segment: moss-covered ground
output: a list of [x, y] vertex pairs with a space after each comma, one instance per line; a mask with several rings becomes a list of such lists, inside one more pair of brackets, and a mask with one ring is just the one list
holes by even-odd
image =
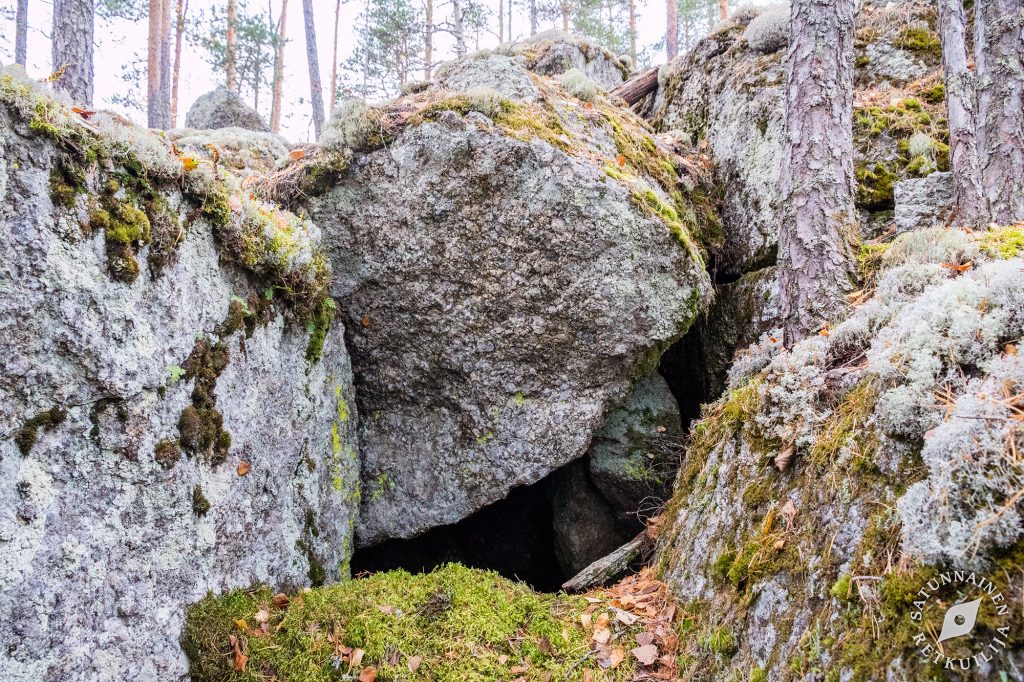
[[[277, 594], [266, 588], [238, 590], [222, 596], [209, 596], [189, 609], [184, 641], [193, 680], [266, 680], [311, 681], [374, 678], [378, 680], [627, 680], [675, 663], [668, 646], [674, 609], [666, 610], [663, 584], [638, 576], [620, 586], [582, 596], [540, 593], [487, 571], [449, 564], [427, 574], [411, 574], [398, 570], [289, 594]], [[716, 646], [726, 646], [725, 637], [718, 637]], [[648, 666], [640, 662], [653, 654]]]

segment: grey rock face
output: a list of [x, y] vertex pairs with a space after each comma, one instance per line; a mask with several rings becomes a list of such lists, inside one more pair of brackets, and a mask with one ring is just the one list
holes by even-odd
[[952, 208], [953, 194], [952, 174], [948, 172], [933, 172], [926, 177], [903, 180], [894, 184], [895, 200], [895, 212], [894, 217], [897, 233], [901, 233], [943, 223]]
[[357, 540], [367, 546], [391, 537], [411, 537], [433, 526], [452, 523], [504, 495], [515, 486], [534, 482], [584, 454], [607, 409], [623, 397], [640, 362], [683, 333], [704, 305], [710, 289], [707, 272], [665, 225], [636, 209], [627, 187], [610, 177], [587, 156], [571, 156], [538, 139], [524, 141], [505, 134], [482, 115], [446, 112], [436, 121], [405, 128], [387, 148], [356, 156], [333, 190], [307, 204], [329, 245], [335, 276], [333, 292], [347, 321], [362, 418], [363, 495]]
[[773, 262], [780, 216], [778, 178], [781, 165], [784, 117], [783, 106], [783, 87], [785, 80], [784, 50], [763, 56], [749, 49], [742, 37], [743, 24], [728, 23], [701, 42], [691, 52], [663, 67], [659, 75], [659, 88], [655, 109], [655, 124], [661, 130], [678, 130], [689, 134], [694, 143], [706, 139], [716, 160], [719, 183], [724, 190], [722, 216], [726, 237], [719, 267], [730, 272], [741, 272]]
[[640, 380], [620, 406], [613, 411], [595, 434], [589, 453], [590, 473], [595, 485], [612, 505], [621, 521], [639, 526], [637, 513], [648, 502], [651, 510], [669, 495], [677, 464], [674, 460], [675, 445], [681, 441], [683, 434], [678, 404], [664, 379], [656, 372]]
[[269, 128], [256, 110], [244, 103], [238, 95], [221, 85], [214, 90], [199, 97], [187, 113], [185, 123], [186, 127], [205, 130], [232, 127], [238, 127], [254, 131], [267, 132]]
[[[75, 211], [55, 206], [50, 194], [50, 174], [56, 151], [47, 139], [20, 137], [0, 103], [0, 168], [6, 168], [6, 193], [0, 191], [0, 330], [8, 350], [0, 364], [0, 652], [0, 678], [7, 680], [184, 680], [188, 665], [179, 643], [186, 606], [207, 593], [265, 582], [275, 585], [308, 585], [311, 575], [338, 578], [350, 553], [357, 468], [352, 378], [340, 324], [328, 333], [321, 362], [310, 365], [305, 358], [309, 332], [277, 313], [251, 331], [217, 335], [233, 297], [255, 293], [244, 273], [222, 263], [207, 224], [196, 220], [184, 230], [176, 258], [155, 279], [144, 271], [132, 285], [112, 281], [106, 271], [103, 233], [84, 234]], [[213, 390], [232, 444], [223, 465], [159, 448], [161, 441], [177, 441], [179, 417], [189, 404], [194, 382], [180, 375], [198, 339], [224, 342], [229, 360]], [[182, 210], [180, 195], [165, 196], [172, 211]], [[44, 415], [31, 444], [25, 428]]]
[[585, 461], [575, 462], [556, 474], [557, 480], [552, 482], [552, 506], [555, 552], [564, 575], [573, 576], [593, 562], [612, 552], [624, 543], [630, 536], [618, 532], [614, 512], [590, 480]]
[[548, 76], [557, 76], [574, 68], [579, 70], [604, 89], [609, 90], [625, 81], [631, 75], [629, 66], [610, 52], [579, 37], [560, 31], [552, 29], [537, 34], [529, 38], [498, 48], [525, 57], [528, 68], [536, 73]]

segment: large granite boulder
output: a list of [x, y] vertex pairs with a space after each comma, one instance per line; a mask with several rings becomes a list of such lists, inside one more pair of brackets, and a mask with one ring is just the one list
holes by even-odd
[[604, 415], [656, 362], [661, 350], [683, 333], [707, 303], [711, 285], [700, 251], [700, 226], [715, 221], [694, 162], [689, 162], [658, 146], [637, 117], [610, 104], [586, 105], [536, 76], [530, 77], [543, 96], [534, 102], [509, 100], [477, 78], [467, 93], [422, 93], [379, 108], [349, 105], [322, 135], [323, 153], [308, 157], [259, 190], [280, 196], [284, 187], [300, 187], [295, 199], [323, 230], [334, 268], [333, 292], [346, 322], [362, 417], [363, 494], [357, 541], [365, 546], [450, 523], [583, 455]]
[[[258, 583], [298, 586], [340, 577], [351, 552], [358, 470], [352, 378], [341, 326], [307, 328], [302, 300], [287, 298], [285, 283], [297, 292], [307, 280], [303, 254], [317, 247], [297, 231], [313, 227], [282, 211], [263, 222], [223, 175], [215, 181], [209, 163], [187, 170], [160, 138], [96, 113], [86, 128], [79, 117], [31, 83], [0, 73], [0, 329], [6, 349], [0, 369], [0, 678], [6, 680], [185, 680], [188, 664], [179, 644], [186, 606], [208, 593]], [[259, 252], [273, 254], [273, 240], [294, 247], [292, 264], [263, 269]], [[252, 258], [239, 259], [232, 239], [241, 233], [252, 239]], [[32, 124], [43, 109], [48, 126]]]
[[215, 153], [220, 164], [241, 177], [256, 176], [273, 172], [288, 155], [292, 147], [285, 138], [275, 133], [250, 130], [239, 127], [226, 127], [206, 130], [198, 130], [190, 128], [180, 128], [166, 131], [166, 135], [183, 152], [197, 158], [212, 159]]
[[238, 94], [221, 85], [215, 89], [201, 96], [196, 100], [186, 115], [185, 125], [189, 128], [205, 130], [233, 127], [262, 132], [268, 132], [269, 128], [258, 112], [243, 101]]

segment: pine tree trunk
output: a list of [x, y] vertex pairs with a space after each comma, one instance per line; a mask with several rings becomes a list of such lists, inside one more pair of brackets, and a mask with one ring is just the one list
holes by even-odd
[[537, 0], [530, 0], [530, 35], [532, 36], [537, 33], [538, 20], [537, 7]]
[[280, 132], [282, 98], [284, 51], [286, 39], [286, 24], [288, 0], [281, 0], [281, 11], [279, 24], [278, 43], [275, 58], [272, 97], [271, 120], [271, 128], [273, 132]]
[[424, 81], [430, 82], [432, 76], [432, 41], [434, 29], [433, 20], [433, 0], [426, 0], [426, 6], [424, 32]]
[[498, 17], [499, 26], [498, 27], [498, 36], [499, 44], [503, 43], [505, 39], [504, 36], [504, 0], [499, 0]]
[[305, 31], [306, 46], [310, 84], [312, 112], [315, 134], [319, 138], [324, 122], [324, 109], [315, 31], [312, 0], [303, 0], [304, 27]]
[[52, 59], [55, 72], [60, 72], [60, 76], [54, 81], [54, 89], [65, 92], [75, 103], [91, 105], [94, 85], [93, 72], [94, 15], [92, 0], [54, 0], [53, 7], [52, 48]]
[[977, 140], [981, 186], [986, 200], [990, 221], [1001, 224], [1007, 224], [1024, 219], [1024, 0], [976, 0], [975, 38], [977, 94]]
[[938, 25], [941, 35], [944, 76], [949, 128], [950, 164], [954, 181], [954, 206], [953, 220], [958, 224], [978, 225], [986, 222], [986, 211], [981, 188], [976, 133], [974, 77], [968, 67], [966, 40], [966, 19], [962, 0], [939, 0], [939, 14]]
[[678, 41], [678, 11], [677, 0], [666, 0], [667, 19], [666, 24], [666, 49], [667, 59], [670, 61], [678, 55], [679, 46]]
[[462, 57], [466, 55], [465, 36], [464, 36], [462, 4], [461, 0], [452, 0], [453, 12], [453, 31], [455, 42], [455, 50], [457, 57]]
[[629, 16], [629, 34], [630, 52], [631, 66], [635, 69], [637, 65], [637, 38], [636, 15], [636, 4], [635, 0], [629, 0], [628, 8]]
[[16, 18], [15, 41], [15, 63], [25, 66], [27, 62], [27, 39], [28, 17], [28, 0], [18, 0]]
[[173, 128], [177, 126], [177, 117], [178, 99], [182, 45], [185, 25], [185, 17], [187, 10], [187, 2], [184, 0], [177, 0], [177, 4], [175, 28], [175, 55], [172, 72], [172, 83], [170, 103], [170, 127]]
[[235, 29], [237, 21], [237, 0], [228, 0], [227, 4], [226, 51], [226, 87], [233, 92], [237, 92], [238, 87], [237, 80], [236, 34]]
[[718, 16], [720, 21], [723, 21], [728, 18], [729, 13], [728, 0], [718, 0]]
[[160, 47], [160, 35], [164, 0], [149, 0], [148, 5], [147, 73], [147, 125], [151, 128], [159, 128], [159, 104], [161, 84], [160, 78], [161, 70], [160, 62], [162, 55]]
[[336, 0], [334, 19], [333, 47], [331, 76], [330, 87], [330, 105], [329, 112], [333, 113], [336, 104], [337, 84], [338, 48], [338, 37], [341, 0]]
[[853, 144], [852, 133], [853, 45], [855, 0], [793, 0], [790, 11], [791, 41], [788, 58], [785, 107], [786, 127], [780, 189], [785, 213], [779, 240], [779, 281], [785, 344], [789, 346], [842, 315], [847, 308], [845, 296], [853, 287], [853, 258], [848, 239], [857, 228], [853, 202]]
[[162, 0], [162, 9], [160, 31], [160, 80], [159, 117], [158, 128], [164, 130], [171, 128], [171, 65], [170, 37], [172, 21], [172, 0]]
[[562, 31], [569, 32], [571, 7], [566, 1], [561, 4], [562, 24]]

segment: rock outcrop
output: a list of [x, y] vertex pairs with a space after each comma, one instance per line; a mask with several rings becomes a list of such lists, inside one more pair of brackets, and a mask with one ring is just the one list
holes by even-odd
[[566, 95], [552, 81], [528, 75], [539, 96], [533, 101], [502, 97], [499, 84], [508, 80], [504, 62], [498, 85], [489, 87], [483, 58], [473, 68], [449, 71], [477, 75], [462, 83], [465, 93], [433, 89], [379, 108], [351, 105], [324, 130], [322, 154], [294, 165], [257, 190], [287, 200], [285, 188], [299, 187], [304, 209], [324, 231], [334, 267], [334, 292], [347, 326], [362, 415], [363, 503], [357, 538], [363, 545], [417, 534], [433, 526], [448, 524], [583, 455], [603, 416], [656, 361], [661, 351], [684, 332], [706, 304], [711, 290], [700, 243], [716, 222], [699, 159], [688, 161], [658, 146], [638, 118], [606, 101], [586, 104]]
[[[724, 193], [722, 212], [725, 241], [717, 266], [726, 273], [740, 274], [774, 263], [778, 227], [782, 219], [777, 188], [782, 156], [786, 49], [768, 52], [749, 46], [746, 28], [759, 11], [745, 10], [717, 27], [692, 50], [660, 69], [658, 93], [651, 105], [651, 117], [657, 131], [683, 133], [695, 143], [707, 142], [716, 162], [717, 179]], [[872, 234], [887, 230], [895, 204], [894, 185], [899, 180], [924, 177], [938, 170], [948, 170], [948, 140], [939, 65], [938, 35], [934, 32], [935, 12], [929, 3], [915, 1], [863, 7], [857, 19], [855, 118], [857, 201]]]
[[9, 351], [0, 367], [0, 678], [6, 680], [69, 680], [184, 679], [188, 664], [179, 644], [186, 607], [208, 592], [261, 583], [298, 586], [341, 577], [351, 552], [358, 478], [355, 407], [350, 366], [340, 325], [328, 326], [323, 295], [328, 275], [312, 224], [235, 191], [238, 181], [189, 156], [175, 157], [162, 139], [98, 113], [85, 120], [32, 83], [0, 73], [0, 330]]
[[[943, 570], [976, 571], [999, 590], [998, 602], [1019, 603], [1024, 589], [1017, 578], [1024, 542], [1020, 500], [1024, 474], [1019, 458], [1020, 436], [1014, 425], [1024, 372], [1015, 344], [1024, 332], [1024, 263], [1015, 226], [969, 236], [958, 230], [931, 229], [904, 234], [883, 250], [879, 271], [869, 277], [874, 292], [841, 324], [786, 351], [767, 341], [751, 347], [730, 371], [730, 390], [696, 423], [665, 523], [661, 566], [691, 625], [692, 664], [712, 678], [727, 670], [749, 670], [752, 679], [772, 679], [783, 669], [799, 679], [829, 669], [840, 679], [919, 679], [941, 671], [945, 657], [931, 663], [917, 651], [942, 627], [945, 607], [965, 598], [970, 586], [928, 588], [938, 601], [921, 602], [920, 590]], [[985, 598], [973, 636], [943, 643], [944, 655], [967, 660], [996, 636], [1002, 644], [988, 663], [971, 664], [981, 678], [1015, 677], [1023, 666], [1020, 611], [1003, 613]]]
[[268, 132], [269, 128], [257, 111], [242, 101], [238, 94], [229, 90], [221, 84], [215, 90], [198, 97], [186, 115], [185, 124], [188, 128], [207, 130], [234, 127], [261, 132]]
[[501, 46], [498, 50], [523, 57], [528, 68], [535, 73], [546, 76], [557, 76], [573, 69], [580, 71], [602, 88], [610, 90], [630, 77], [631, 70], [628, 62], [595, 44], [577, 36], [551, 29], [522, 40]]
[[280, 163], [285, 161], [290, 151], [290, 145], [282, 136], [269, 132], [263, 132], [237, 127], [226, 127], [207, 130], [198, 130], [190, 128], [173, 129], [166, 132], [167, 137], [175, 143], [180, 150], [195, 157], [212, 160], [215, 152], [220, 165], [243, 178], [256, 175], [263, 175], [274, 172]]

